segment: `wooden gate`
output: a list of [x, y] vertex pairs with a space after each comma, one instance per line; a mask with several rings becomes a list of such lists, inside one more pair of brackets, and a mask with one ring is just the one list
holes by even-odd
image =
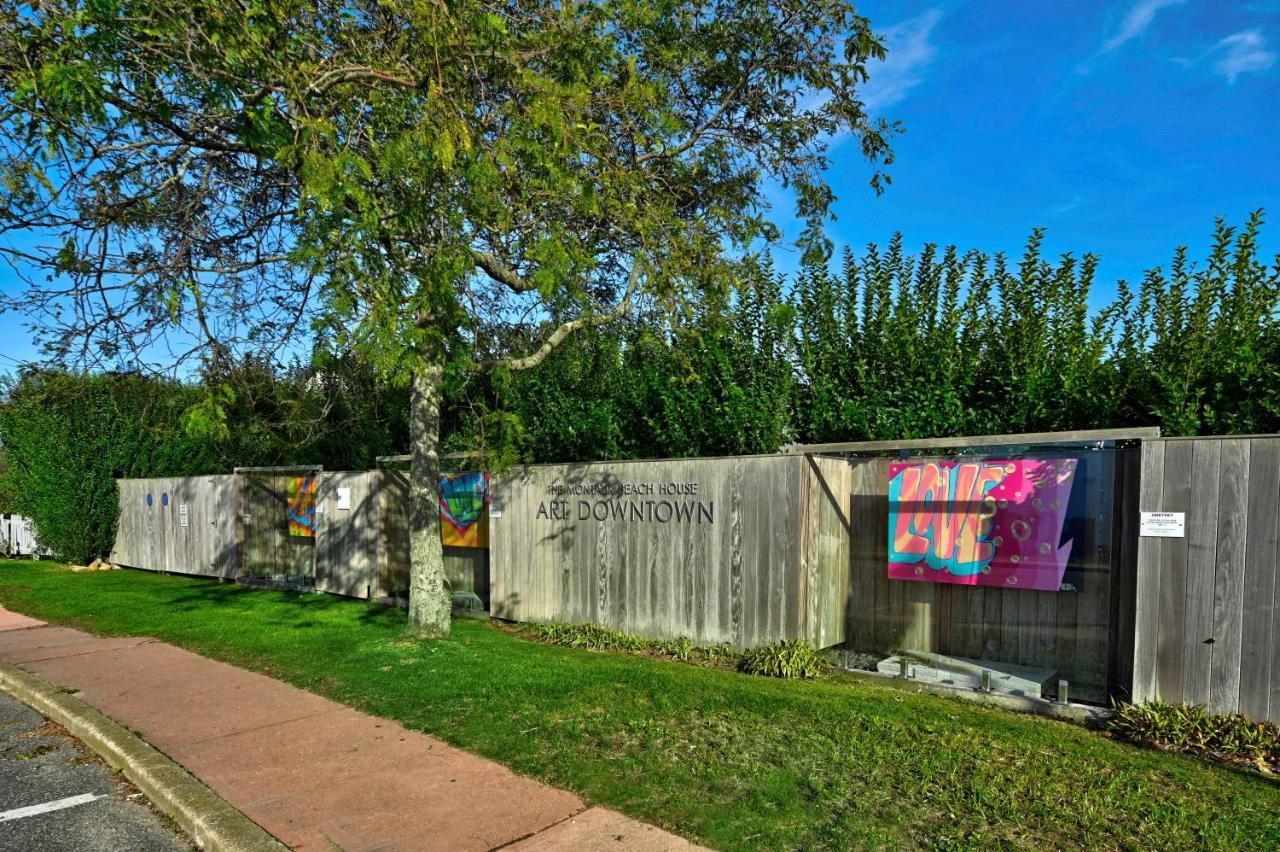
[[291, 470], [242, 468], [236, 470], [241, 488], [240, 508], [244, 530], [241, 571], [236, 579], [245, 582], [303, 590], [314, 590], [316, 578], [316, 494], [319, 472], [317, 468]]

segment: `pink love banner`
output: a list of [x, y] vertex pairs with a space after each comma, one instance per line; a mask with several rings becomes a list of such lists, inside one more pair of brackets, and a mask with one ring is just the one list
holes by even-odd
[[900, 461], [889, 465], [889, 552], [888, 573], [889, 579], [1054, 591], [1060, 590], [1073, 544], [1061, 540], [1077, 463], [1074, 459]]

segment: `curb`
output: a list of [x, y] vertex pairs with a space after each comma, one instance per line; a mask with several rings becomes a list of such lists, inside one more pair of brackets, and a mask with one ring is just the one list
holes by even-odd
[[18, 667], [0, 661], [0, 688], [63, 727], [94, 750], [112, 766], [118, 769], [191, 837], [199, 848], [222, 852], [282, 852], [286, 847], [179, 765], [116, 722], [82, 701]]

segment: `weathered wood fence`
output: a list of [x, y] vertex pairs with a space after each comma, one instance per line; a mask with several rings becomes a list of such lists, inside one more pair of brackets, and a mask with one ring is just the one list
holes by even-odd
[[[379, 574], [380, 597], [389, 597], [406, 604], [408, 599], [410, 563], [410, 545], [408, 509], [408, 479], [403, 471], [392, 469], [379, 470], [378, 488]], [[469, 606], [478, 599], [480, 606], [487, 609], [490, 601], [489, 552], [483, 549], [444, 546], [445, 575], [461, 606]]]
[[239, 493], [236, 477], [231, 474], [196, 477], [118, 480], [120, 512], [113, 561], [120, 565], [177, 573], [230, 578], [238, 575], [240, 562], [238, 533]]
[[1141, 538], [1137, 554], [1134, 698], [1141, 701], [1157, 699], [1206, 705], [1219, 712], [1240, 712], [1255, 718], [1280, 719], [1280, 593], [1277, 561], [1280, 556], [1280, 437], [1166, 439], [1143, 442], [1141, 511], [1185, 512], [1185, 538]]
[[844, 641], [848, 578], [849, 468], [843, 461], [793, 455], [527, 467], [495, 479], [491, 515], [492, 614], [516, 621], [594, 622], [656, 638], [688, 637], [700, 644], [728, 643], [741, 649], [783, 638], [805, 638], [822, 648]]
[[[494, 478], [489, 551], [446, 549], [446, 567], [454, 589], [473, 593], [496, 616], [513, 620], [593, 622], [648, 636], [750, 647], [788, 636], [880, 654], [917, 651], [1051, 669], [1071, 682], [1073, 698], [1183, 701], [1280, 720], [1280, 436], [1141, 440], [1142, 444], [1088, 441], [1075, 434], [1055, 448], [1020, 450], [1076, 459], [1071, 566], [1075, 584], [1060, 592], [891, 580], [886, 572], [889, 502], [887, 445], [848, 459], [801, 452], [771, 456], [526, 467]], [[319, 480], [314, 540], [290, 540], [283, 508], [284, 478], [229, 476], [120, 481], [120, 530], [114, 560], [133, 567], [252, 581], [301, 577], [322, 592], [402, 601], [407, 597], [409, 558], [406, 478], [399, 470], [323, 473]], [[1139, 535], [1141, 512], [1184, 512], [1185, 536], [1165, 539]]]
[[[349, 472], [319, 471], [316, 495], [315, 536], [303, 537], [288, 534], [287, 488], [295, 473], [260, 473], [181, 478], [119, 479], [120, 515], [112, 561], [128, 567], [306, 589], [357, 597], [407, 601], [409, 556], [408, 549], [407, 483], [403, 474], [393, 470]], [[471, 592], [487, 604], [487, 551], [446, 547], [446, 573], [455, 591]]]

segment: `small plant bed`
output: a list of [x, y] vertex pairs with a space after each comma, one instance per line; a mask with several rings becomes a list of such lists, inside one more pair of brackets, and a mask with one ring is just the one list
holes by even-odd
[[802, 682], [742, 675], [736, 659], [692, 665], [676, 661], [683, 648], [604, 653], [593, 649], [625, 640], [596, 631], [546, 627], [569, 645], [472, 619], [457, 620], [448, 639], [422, 640], [406, 637], [404, 611], [334, 597], [249, 589], [214, 581], [123, 571], [73, 574], [48, 563], [9, 563], [0, 568], [0, 603], [17, 612], [110, 635], [147, 635], [271, 676], [427, 733], [613, 808], [718, 849], [1011, 848], [1147, 848], [1274, 849], [1280, 846], [1280, 784], [1260, 773], [1142, 747], [1082, 727], [840, 677]]
[[1159, 749], [1205, 757], [1224, 763], [1246, 766], [1268, 774], [1280, 773], [1280, 725], [1268, 721], [1257, 722], [1238, 714], [1213, 714], [1202, 706], [1154, 702], [1142, 705], [1122, 704], [1116, 708], [1115, 715], [1108, 725], [1108, 731], [1118, 737]]
[[514, 635], [548, 644], [599, 651], [625, 652], [658, 657], [717, 668], [734, 668], [745, 673], [787, 679], [819, 679], [830, 673], [834, 666], [806, 640], [782, 640], [741, 654], [727, 644], [712, 646], [697, 646], [687, 636], [671, 640], [656, 640], [614, 630], [594, 623], [572, 624], [558, 622], [547, 624], [526, 623], [512, 624], [499, 623], [500, 628]]
[[617, 651], [657, 657], [720, 668], [731, 668], [737, 665], [740, 655], [727, 645], [707, 647], [696, 646], [690, 638], [683, 637], [673, 640], [653, 640], [607, 628], [597, 624], [571, 624], [558, 622], [546, 624], [528, 623], [511, 623], [494, 621], [495, 626], [507, 633], [525, 639], [559, 646], [597, 651]]
[[785, 679], [820, 679], [829, 674], [834, 666], [807, 641], [802, 639], [789, 639], [775, 642], [749, 651], [744, 654], [739, 667], [745, 673]]

